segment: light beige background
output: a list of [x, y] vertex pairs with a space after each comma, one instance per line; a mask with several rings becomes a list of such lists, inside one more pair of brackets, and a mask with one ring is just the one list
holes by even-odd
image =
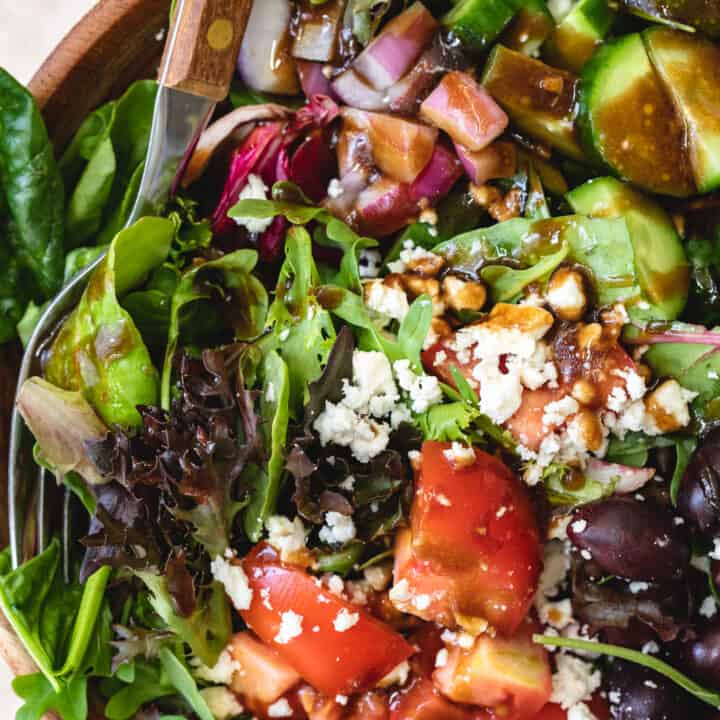
[[[44, 58], [81, 16], [95, 4], [95, 0], [0, 0], [0, 65], [24, 83], [28, 82]], [[10, 720], [19, 706], [10, 686], [10, 673], [0, 660], [0, 716], [5, 720]]]

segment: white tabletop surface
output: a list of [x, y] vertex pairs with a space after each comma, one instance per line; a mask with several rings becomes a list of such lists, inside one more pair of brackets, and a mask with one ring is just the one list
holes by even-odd
[[[81, 16], [95, 4], [95, 0], [0, 0], [0, 65], [10, 72], [24, 83], [28, 82], [44, 58]], [[10, 685], [10, 672], [0, 660], [0, 716], [4, 719], [10, 720], [19, 706]]]

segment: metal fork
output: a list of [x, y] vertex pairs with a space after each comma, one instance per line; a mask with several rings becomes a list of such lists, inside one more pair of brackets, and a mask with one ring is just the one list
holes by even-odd
[[[131, 225], [143, 216], [160, 213], [172, 193], [197, 140], [209, 121], [216, 103], [227, 97], [240, 46], [253, 0], [178, 0], [161, 65], [149, 145], [142, 180], [127, 225]], [[16, 405], [12, 416], [8, 470], [9, 522], [11, 556], [13, 567], [17, 567], [35, 551], [42, 550], [48, 541], [50, 522], [50, 482], [45, 471], [37, 468], [31, 456], [32, 440]], [[18, 390], [31, 375], [40, 371], [40, 357], [53, 331], [78, 302], [92, 274], [104, 259], [104, 254], [75, 276], [50, 303], [41, 318], [26, 348], [18, 379]], [[24, 551], [25, 521], [31, 501], [35, 503], [35, 541]], [[62, 512], [64, 533], [69, 534], [69, 502], [65, 499]]]

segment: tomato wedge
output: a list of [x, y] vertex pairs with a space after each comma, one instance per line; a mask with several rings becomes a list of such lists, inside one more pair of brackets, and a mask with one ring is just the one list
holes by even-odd
[[327, 696], [348, 695], [370, 689], [391, 670], [414, 653], [414, 648], [398, 633], [362, 609], [324, 590], [316, 579], [300, 568], [282, 563], [274, 550], [265, 544], [259, 544], [242, 562], [253, 592], [251, 608], [240, 613], [248, 626], [267, 644], [274, 648], [308, 683]]
[[400, 533], [396, 545], [395, 588], [390, 595], [398, 608], [451, 627], [462, 627], [473, 633], [485, 620], [505, 634], [512, 634], [526, 616], [536, 589], [541, 566], [540, 534], [527, 494], [517, 478], [499, 459], [476, 449], [474, 463], [464, 467], [457, 466], [444, 454], [451, 448], [449, 443], [425, 442], [422, 449], [421, 468], [416, 485], [416, 494], [411, 513], [411, 535]]
[[426, 678], [417, 678], [409, 688], [398, 695], [391, 704], [390, 720], [470, 720], [471, 714], [465, 709], [444, 698], [430, 680]]

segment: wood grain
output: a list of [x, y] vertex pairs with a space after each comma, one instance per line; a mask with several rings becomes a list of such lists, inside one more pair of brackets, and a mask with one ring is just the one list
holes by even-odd
[[174, 21], [178, 23], [177, 36], [172, 48], [168, 47], [163, 62], [168, 64], [164, 85], [218, 101], [222, 101], [227, 95], [234, 72], [238, 55], [252, 5], [251, 0], [185, 0], [180, 17]]

